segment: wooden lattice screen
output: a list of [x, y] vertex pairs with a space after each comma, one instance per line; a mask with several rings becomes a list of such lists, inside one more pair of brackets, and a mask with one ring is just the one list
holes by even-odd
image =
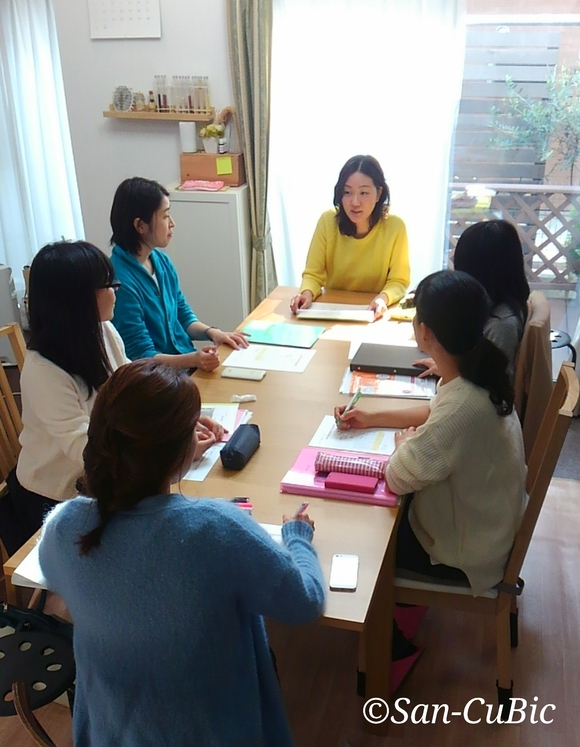
[[[571, 290], [576, 286], [577, 274], [580, 270], [580, 187], [541, 185], [489, 184], [485, 186], [496, 193], [490, 198], [481, 198], [474, 207], [455, 207], [451, 204], [450, 219], [447, 227], [448, 259], [451, 267], [455, 247], [458, 238], [466, 227], [474, 223], [491, 219], [506, 219], [517, 225], [523, 245], [526, 269], [531, 286], [536, 289], [548, 289]], [[464, 184], [449, 185], [454, 190], [469, 186]]]
[[539, 100], [547, 96], [547, 81], [559, 59], [560, 33], [556, 27], [519, 27], [510, 24], [509, 33], [500, 33], [495, 27], [472, 25], [467, 27], [463, 83], [452, 158], [452, 173], [454, 181], [463, 182], [475, 181], [480, 182], [530, 184], [543, 182], [545, 165], [539, 161], [535, 148], [530, 146], [514, 149], [490, 148], [490, 140], [494, 133], [491, 124], [491, 109], [495, 106], [501, 108], [503, 99], [507, 98], [506, 76], [510, 76], [525, 95]]

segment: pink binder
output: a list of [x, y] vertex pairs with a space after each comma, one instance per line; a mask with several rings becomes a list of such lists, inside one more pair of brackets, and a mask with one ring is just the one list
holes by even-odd
[[[335, 488], [326, 488], [325, 483], [327, 473], [316, 473], [314, 466], [316, 455], [320, 452], [349, 457], [356, 456], [368, 458], [368, 454], [307, 447], [302, 449], [295, 463], [281, 481], [280, 492], [351, 501], [391, 507], [398, 505], [399, 497], [391, 492], [384, 480], [380, 480], [373, 494], [367, 494], [354, 491]], [[388, 462], [388, 457], [373, 455], [373, 459]]]

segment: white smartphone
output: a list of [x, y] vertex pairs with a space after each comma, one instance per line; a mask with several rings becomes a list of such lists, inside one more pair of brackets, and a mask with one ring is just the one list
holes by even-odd
[[266, 370], [250, 369], [234, 367], [225, 367], [221, 373], [221, 376], [225, 378], [232, 378], [256, 381], [260, 381], [266, 376]]
[[342, 554], [334, 554], [332, 560], [329, 584], [330, 590], [339, 591], [354, 591], [357, 587], [359, 560], [358, 555]]

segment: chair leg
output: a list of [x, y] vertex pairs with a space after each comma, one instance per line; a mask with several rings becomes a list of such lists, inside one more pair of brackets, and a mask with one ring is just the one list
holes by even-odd
[[36, 745], [40, 747], [56, 747], [55, 743], [53, 742], [38, 721], [30, 707], [26, 686], [23, 682], [20, 681], [13, 683], [12, 688], [15, 708], [20, 719], [25, 729]]
[[502, 718], [507, 718], [511, 704], [510, 702], [513, 695], [513, 681], [511, 678], [511, 656], [510, 613], [511, 599], [504, 599], [499, 602], [499, 607], [496, 617], [496, 630], [497, 664], [498, 679], [496, 684], [498, 692], [498, 700], [502, 710]]
[[499, 682], [496, 680], [496, 686], [498, 694], [498, 704], [501, 710], [501, 718], [503, 721], [507, 721], [511, 708], [511, 701], [513, 697], [513, 679], [509, 688], [500, 687]]
[[510, 640], [511, 648], [517, 648], [519, 640], [518, 637], [518, 621], [519, 611], [517, 605], [517, 599], [514, 595], [511, 600], [510, 617]]

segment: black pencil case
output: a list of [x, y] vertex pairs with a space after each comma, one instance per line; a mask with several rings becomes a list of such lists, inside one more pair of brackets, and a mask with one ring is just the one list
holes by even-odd
[[255, 424], [243, 424], [239, 426], [221, 451], [220, 455], [223, 466], [227, 469], [234, 470], [241, 470], [247, 463], [260, 445], [260, 432], [259, 427]]

